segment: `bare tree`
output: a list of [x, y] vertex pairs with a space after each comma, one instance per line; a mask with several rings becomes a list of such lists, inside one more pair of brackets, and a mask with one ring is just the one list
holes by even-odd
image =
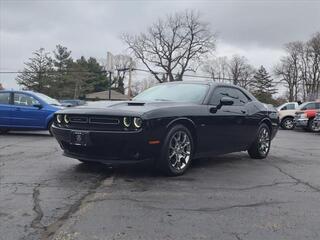
[[276, 65], [274, 70], [275, 74], [281, 78], [281, 80], [285, 82], [288, 88], [288, 97], [290, 101], [297, 101], [301, 97], [305, 100], [310, 100], [315, 99], [319, 97], [320, 85], [320, 33], [318, 32], [308, 41], [306, 43], [298, 41], [289, 43], [285, 45], [286, 56], [281, 59], [280, 63]]
[[132, 94], [132, 96], [136, 96], [137, 95], [143, 91], [157, 84], [159, 82], [152, 76], [147, 78], [146, 78], [141, 81], [136, 81], [132, 86], [132, 90], [131, 88]]
[[[167, 16], [165, 19], [160, 19], [155, 23], [144, 33], [137, 35], [124, 34], [122, 38], [126, 42], [136, 58], [140, 60], [159, 82], [181, 80], [186, 71], [194, 71], [198, 66], [197, 62], [204, 56], [214, 50], [215, 46], [215, 36], [211, 32], [207, 24], [201, 21], [199, 14], [196, 14], [192, 11], [185, 11], [185, 12]], [[165, 76], [160, 76], [157, 72], [160, 69], [165, 72]]]
[[228, 61], [227, 57], [223, 56], [224, 57], [218, 57], [208, 61], [204, 64], [203, 69], [204, 72], [210, 74], [210, 75], [212, 78], [212, 80], [221, 82], [225, 81], [223, 80], [228, 77], [229, 70], [228, 67]]
[[245, 88], [249, 88], [251, 83], [252, 83], [254, 74], [255, 72], [254, 67], [249, 64], [248, 61], [244, 56], [234, 55], [229, 62], [228, 67], [229, 65], [229, 77], [233, 79], [233, 84], [238, 85]]
[[130, 56], [126, 55], [116, 55], [114, 58], [113, 64], [114, 64], [115, 73], [112, 81], [115, 84], [118, 91], [124, 94], [125, 91], [124, 82], [125, 79], [127, 74], [136, 66], [135, 63]]
[[320, 91], [320, 32], [317, 32], [305, 45], [305, 49], [304, 54], [302, 59], [305, 67], [304, 80], [304, 89], [305, 95], [309, 97], [311, 99], [315, 99], [319, 97]]
[[287, 56], [282, 58], [279, 64], [275, 66], [274, 71], [275, 75], [281, 78], [281, 81], [285, 82], [285, 83], [288, 88], [288, 95], [289, 101], [296, 101], [298, 100], [298, 96], [300, 84], [300, 81], [301, 77], [299, 69], [301, 69], [301, 65], [300, 56], [302, 51], [303, 53], [303, 44], [304, 43], [296, 41], [298, 42], [291, 42], [287, 44], [285, 44], [285, 49], [287, 53]]

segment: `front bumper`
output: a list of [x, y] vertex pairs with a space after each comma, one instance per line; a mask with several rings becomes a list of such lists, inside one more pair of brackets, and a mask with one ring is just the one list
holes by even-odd
[[[114, 165], [131, 164], [141, 163], [153, 161], [159, 155], [161, 147], [160, 145], [150, 145], [148, 142], [149, 138], [147, 132], [143, 131], [130, 132], [104, 131], [78, 130], [74, 130], [65, 128], [61, 128], [53, 125], [52, 131], [64, 152], [65, 156], [85, 161], [92, 161], [114, 166]], [[74, 144], [72, 138], [73, 132], [84, 132], [86, 135], [86, 144]]]
[[307, 127], [308, 125], [308, 123], [309, 119], [305, 118], [296, 118], [295, 117], [294, 122], [295, 127]]

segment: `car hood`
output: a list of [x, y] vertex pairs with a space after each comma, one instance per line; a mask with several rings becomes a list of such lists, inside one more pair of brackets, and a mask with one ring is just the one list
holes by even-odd
[[121, 116], [125, 116], [142, 117], [155, 111], [163, 110], [171, 108], [177, 108], [177, 107], [181, 108], [193, 106], [198, 105], [194, 103], [188, 103], [165, 101], [149, 102], [127, 101], [117, 101], [108, 102], [104, 101], [104, 102], [91, 103], [90, 105], [82, 106], [71, 108], [67, 108], [63, 110], [56, 112], [63, 114], [79, 114], [98, 115]]

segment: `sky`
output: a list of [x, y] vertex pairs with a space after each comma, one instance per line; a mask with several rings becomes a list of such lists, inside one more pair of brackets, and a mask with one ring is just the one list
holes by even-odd
[[[33, 51], [42, 47], [51, 52], [58, 43], [72, 51], [73, 59], [82, 56], [87, 57], [91, 56], [101, 59], [105, 58], [108, 51], [117, 54], [127, 52], [127, 47], [120, 38], [120, 34], [127, 33], [136, 34], [145, 31], [147, 27], [161, 17], [177, 12], [187, 10], [195, 10], [199, 12], [203, 21], [207, 22], [212, 32], [217, 33], [216, 56], [231, 56], [235, 54], [244, 55], [255, 68], [263, 65], [271, 72], [273, 67], [285, 53], [283, 49], [285, 43], [293, 41], [307, 41], [315, 32], [320, 31], [320, 0], [307, 1], [271, 0], [239, 0], [235, 1], [225, 0], [197, 1], [186, 0], [156, 1], [128, 1], [120, 0], [116, 1], [54, 0], [31, 1], [27, 0], [0, 0], [0, 71], [14, 71], [21, 70]], [[16, 74], [0, 74], [0, 82], [7, 88], [18, 88], [15, 81]]]

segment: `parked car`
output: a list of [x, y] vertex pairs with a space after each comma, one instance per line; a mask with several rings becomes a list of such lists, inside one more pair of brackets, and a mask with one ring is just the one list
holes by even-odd
[[281, 128], [286, 130], [290, 130], [294, 129], [294, 119], [296, 111], [297, 108], [298, 110], [299, 104], [296, 102], [287, 102], [289, 103], [285, 103], [278, 107], [277, 108], [277, 109], [279, 113], [280, 124]]
[[314, 121], [315, 128], [317, 128], [320, 133], [320, 112], [318, 112], [316, 116], [313, 121]]
[[116, 102], [112, 104], [95, 108], [83, 106], [76, 108], [69, 108], [56, 112], [52, 131], [57, 140], [64, 151], [64, 155], [74, 158], [86, 163], [97, 162], [112, 165], [135, 163], [150, 161], [169, 175], [179, 175], [184, 173], [190, 165], [193, 159], [227, 153], [247, 150], [251, 157], [259, 159], [267, 157], [270, 149], [270, 144], [278, 129], [279, 120], [277, 110], [272, 107], [266, 107], [247, 91], [239, 87], [225, 84], [217, 84], [210, 82], [195, 82], [188, 81], [180, 82], [164, 83], [153, 87], [141, 93], [131, 101]]
[[84, 105], [86, 102], [84, 100], [74, 99], [68, 99], [66, 100], [60, 100], [61, 105], [65, 107], [71, 107]]
[[314, 119], [318, 111], [319, 113], [320, 109], [320, 102], [308, 102], [301, 104], [298, 111], [296, 112], [294, 120], [295, 127], [300, 127], [306, 130], [311, 131], [320, 131], [315, 125]]
[[48, 130], [51, 134], [51, 128], [53, 120], [54, 113], [58, 110], [63, 109], [58, 101], [47, 96], [43, 94], [30, 91], [22, 91], [4, 90], [0, 90], [0, 132], [4, 133], [13, 130]]

